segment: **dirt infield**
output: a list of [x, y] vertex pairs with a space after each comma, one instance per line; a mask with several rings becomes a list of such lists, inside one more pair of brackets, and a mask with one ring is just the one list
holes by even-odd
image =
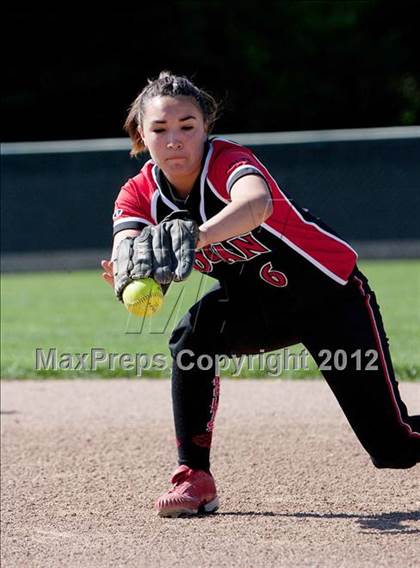
[[[218, 485], [221, 507], [215, 515], [191, 519], [159, 519], [152, 510], [153, 500], [168, 486], [167, 479], [176, 463], [168, 381], [127, 380], [2, 382], [2, 567], [94, 567], [137, 566], [204, 567], [399, 566], [417, 566], [420, 555], [420, 467], [400, 471], [375, 469], [354, 437], [326, 384], [318, 381], [222, 381], [221, 399], [214, 438], [213, 471]], [[420, 384], [401, 384], [401, 390], [411, 412], [420, 412]]]

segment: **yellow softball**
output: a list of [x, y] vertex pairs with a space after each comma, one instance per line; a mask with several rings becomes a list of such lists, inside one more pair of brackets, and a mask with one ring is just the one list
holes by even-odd
[[163, 293], [160, 285], [151, 278], [144, 278], [146, 279], [137, 280], [127, 285], [123, 292], [122, 296], [125, 307], [130, 312], [139, 317], [145, 317], [153, 315], [160, 309], [163, 304]]

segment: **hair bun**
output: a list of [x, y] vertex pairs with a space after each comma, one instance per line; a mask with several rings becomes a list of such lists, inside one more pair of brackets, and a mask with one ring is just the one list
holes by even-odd
[[171, 72], [167, 70], [162, 70], [159, 75], [158, 80], [172, 79], [174, 76]]

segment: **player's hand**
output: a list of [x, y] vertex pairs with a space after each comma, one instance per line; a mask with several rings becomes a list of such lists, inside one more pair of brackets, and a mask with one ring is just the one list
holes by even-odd
[[195, 221], [191, 219], [188, 211], [175, 211], [163, 219], [161, 223], [154, 227], [152, 238], [154, 261], [153, 277], [160, 284], [168, 284], [173, 281], [177, 282], [185, 280], [190, 274], [193, 268], [195, 256], [195, 250], [198, 239], [198, 227]]
[[129, 276], [134, 280], [152, 277], [155, 264], [154, 254], [152, 245], [153, 239], [154, 226], [149, 225], [142, 230], [139, 235], [132, 239], [132, 268]]
[[101, 276], [107, 283], [111, 285], [111, 287], [114, 287], [113, 269], [112, 262], [107, 260], [101, 260], [101, 265], [104, 271]]
[[122, 294], [126, 286], [134, 280], [131, 277], [131, 272], [133, 268], [133, 237], [127, 236], [120, 241], [116, 249], [114, 258], [112, 260], [113, 280], [115, 296], [122, 302]]
[[124, 289], [130, 282], [144, 278], [153, 277], [155, 281], [164, 286], [174, 281], [178, 282], [186, 279], [192, 271], [198, 237], [198, 227], [195, 221], [190, 218], [188, 211], [176, 211], [166, 217], [162, 222], [155, 226], [148, 225], [136, 236], [127, 236], [119, 242], [115, 252], [115, 257], [110, 261], [103, 260], [101, 264], [104, 270], [103, 277], [105, 281], [113, 285], [117, 299], [122, 300], [122, 294]]

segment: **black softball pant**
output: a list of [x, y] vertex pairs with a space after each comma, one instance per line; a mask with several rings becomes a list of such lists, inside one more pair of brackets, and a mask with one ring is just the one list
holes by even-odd
[[188, 311], [172, 334], [170, 347], [173, 358], [172, 395], [179, 463], [197, 469], [209, 470], [209, 459], [212, 434], [219, 395], [219, 378], [216, 372], [215, 355], [242, 355], [271, 351], [302, 342], [320, 368], [355, 433], [376, 467], [409, 468], [420, 462], [420, 416], [408, 416], [407, 409], [400, 396], [391, 361], [388, 344], [376, 298], [363, 274], [356, 269], [347, 285], [317, 306], [295, 308], [290, 310], [261, 294], [250, 299], [251, 290], [242, 290], [229, 295], [219, 284]]

